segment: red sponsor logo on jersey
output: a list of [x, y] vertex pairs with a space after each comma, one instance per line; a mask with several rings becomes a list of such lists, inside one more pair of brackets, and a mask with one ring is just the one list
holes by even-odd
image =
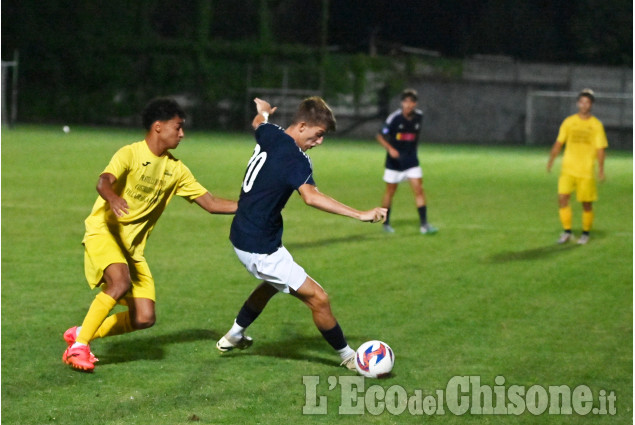
[[416, 133], [403, 133], [401, 132], [396, 134], [396, 140], [401, 141], [415, 141], [416, 137]]

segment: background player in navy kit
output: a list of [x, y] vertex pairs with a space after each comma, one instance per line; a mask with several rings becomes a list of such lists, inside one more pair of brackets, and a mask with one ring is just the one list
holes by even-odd
[[408, 180], [413, 191], [420, 219], [420, 233], [425, 234], [432, 234], [437, 232], [436, 228], [427, 222], [427, 210], [425, 194], [423, 186], [422, 173], [417, 154], [417, 147], [423, 113], [417, 107], [417, 92], [413, 89], [407, 89], [402, 92], [401, 99], [401, 108], [389, 115], [380, 133], [375, 138], [387, 151], [384, 176], [383, 178], [386, 183], [386, 188], [382, 201], [382, 207], [387, 208], [387, 216], [384, 225], [384, 230], [393, 234], [394, 230], [390, 224], [390, 212], [393, 198], [400, 182]]
[[311, 310], [315, 324], [329, 344], [339, 353], [343, 366], [354, 370], [354, 351], [348, 344], [340, 327], [332, 313], [328, 296], [322, 287], [295, 263], [291, 255], [282, 244], [283, 222], [281, 212], [293, 192], [297, 190], [306, 204], [324, 211], [374, 223], [385, 220], [386, 210], [378, 207], [367, 211], [359, 211], [343, 204], [319, 192], [313, 179], [311, 162], [305, 151], [323, 143], [325, 132], [335, 130], [335, 121], [331, 109], [320, 97], [310, 97], [301, 103], [290, 126], [285, 130], [278, 126], [267, 122], [269, 115], [275, 111], [268, 102], [255, 98], [258, 113], [252, 122], [257, 144], [247, 167], [238, 204], [238, 209], [231, 226], [230, 239], [240, 260], [251, 274], [263, 281], [249, 296], [240, 310], [232, 327], [217, 343], [217, 348], [223, 352], [236, 348], [243, 349], [252, 345], [252, 339], [244, 334], [245, 329], [256, 319], [271, 298], [280, 291], [293, 295], [305, 303]]

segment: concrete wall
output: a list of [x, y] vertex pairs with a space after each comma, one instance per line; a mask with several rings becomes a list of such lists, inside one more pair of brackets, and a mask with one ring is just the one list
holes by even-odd
[[519, 142], [523, 141], [524, 125], [525, 100], [527, 88], [520, 85], [503, 83], [458, 81], [454, 82], [438, 81], [427, 81], [414, 84], [420, 95], [419, 106], [424, 112], [423, 138], [431, 141], [478, 142]]
[[633, 93], [633, 71], [629, 68], [610, 67], [579, 65], [564, 65], [537, 63], [523, 63], [506, 59], [486, 58], [465, 59], [463, 66], [463, 79], [473, 81], [502, 82], [536, 85], [545, 85], [567, 91], [578, 91], [586, 87], [590, 87], [597, 92], [618, 93]]
[[[464, 61], [463, 78], [452, 80], [427, 77], [414, 78], [408, 83], [420, 93], [419, 107], [425, 113], [421, 139], [429, 141], [467, 143], [471, 142], [526, 144], [525, 125], [528, 93], [541, 90], [578, 92], [583, 88], [590, 87], [598, 94], [612, 94], [631, 95], [622, 102], [603, 105], [599, 97], [593, 112], [605, 123], [609, 142], [614, 147], [632, 149], [632, 99], [633, 77], [631, 69], [590, 66], [518, 63], [506, 60], [472, 59]], [[364, 138], [373, 138], [385, 118], [380, 116], [372, 117], [372, 113], [360, 117], [337, 110], [338, 128], [346, 135]], [[557, 134], [559, 124], [566, 114], [553, 119], [542, 132], [545, 136], [538, 143], [552, 143]], [[390, 101], [390, 110], [398, 109], [399, 97], [393, 97]], [[571, 113], [575, 113], [575, 98], [571, 102]]]

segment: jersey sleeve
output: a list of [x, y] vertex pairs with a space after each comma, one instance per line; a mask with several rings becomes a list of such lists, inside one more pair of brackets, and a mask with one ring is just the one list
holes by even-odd
[[299, 187], [305, 184], [310, 184], [316, 186], [315, 182], [313, 178], [312, 169], [303, 167], [298, 167], [297, 172], [293, 173], [290, 177], [290, 182], [289, 182], [294, 189], [295, 190], [299, 189]]
[[181, 177], [177, 185], [176, 191], [176, 195], [180, 196], [186, 199], [190, 202], [194, 201], [198, 197], [202, 196], [208, 192], [206, 188], [201, 185], [195, 178], [187, 166], [179, 162], [180, 172]]
[[565, 119], [561, 125], [557, 136], [556, 141], [560, 143], [565, 144], [567, 140], [569, 131], [569, 119]]
[[596, 135], [595, 140], [594, 139], [596, 149], [604, 149], [608, 147], [608, 143], [604, 127], [601, 121], [598, 120], [596, 131]]
[[379, 132], [385, 138], [389, 139], [390, 135], [392, 131], [392, 116], [391, 114], [384, 122], [384, 123]]
[[267, 148], [270, 144], [275, 143], [279, 141], [277, 136], [281, 133], [284, 133], [284, 130], [280, 127], [274, 124], [270, 123], [266, 123], [262, 122], [257, 128], [255, 132], [255, 136], [257, 143], [261, 145], [263, 148]]
[[125, 146], [121, 148], [114, 154], [109, 163], [103, 171], [102, 174], [107, 173], [114, 175], [117, 180], [118, 180], [123, 176], [130, 170], [130, 166], [133, 160], [133, 149], [129, 146]]
[[285, 167], [287, 170], [285, 174], [285, 180], [295, 191], [304, 184], [316, 185], [313, 176], [312, 164], [309, 157], [298, 149], [293, 149], [288, 152], [286, 160], [283, 162], [287, 164]]
[[312, 165], [308, 156], [299, 149], [291, 137], [286, 134], [282, 128], [274, 124], [268, 123], [262, 123], [256, 130], [256, 138], [257, 142], [266, 151], [275, 151], [280, 153], [274, 156], [276, 157], [274, 166], [282, 173], [284, 182], [296, 190], [305, 183], [315, 185], [312, 175]]

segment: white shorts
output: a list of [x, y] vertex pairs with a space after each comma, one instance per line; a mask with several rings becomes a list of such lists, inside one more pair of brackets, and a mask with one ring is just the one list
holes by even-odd
[[411, 179], [422, 178], [423, 174], [420, 166], [416, 166], [408, 169], [404, 171], [398, 171], [389, 169], [385, 169], [383, 180], [387, 183], [396, 184], [401, 182], [407, 179]]
[[262, 254], [246, 252], [233, 247], [239, 259], [248, 271], [257, 278], [265, 281], [281, 292], [290, 293], [290, 288], [296, 291], [302, 286], [308, 276], [304, 269], [295, 263], [289, 251], [284, 247], [280, 248], [272, 254]]

